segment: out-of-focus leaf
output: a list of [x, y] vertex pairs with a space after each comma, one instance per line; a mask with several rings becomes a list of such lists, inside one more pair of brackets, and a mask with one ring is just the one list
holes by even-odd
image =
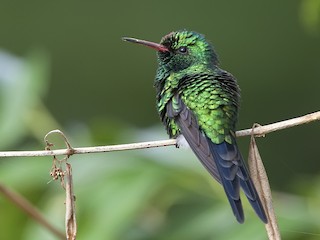
[[306, 29], [311, 33], [315, 33], [320, 31], [320, 0], [304, 0], [302, 1], [301, 2], [301, 13], [300, 13], [302, 21], [303, 22]]
[[27, 129], [25, 120], [31, 110], [38, 102], [46, 89], [48, 78], [48, 59], [46, 54], [42, 51], [33, 51], [25, 58], [19, 58], [2, 51], [0, 54], [0, 140], [0, 149], [4, 149], [14, 142], [21, 139], [21, 138]]

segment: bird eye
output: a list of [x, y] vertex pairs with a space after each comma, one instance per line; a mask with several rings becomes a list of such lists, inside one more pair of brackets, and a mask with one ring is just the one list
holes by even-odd
[[179, 52], [184, 54], [187, 53], [187, 47], [183, 46], [181, 48], [180, 46], [178, 50]]

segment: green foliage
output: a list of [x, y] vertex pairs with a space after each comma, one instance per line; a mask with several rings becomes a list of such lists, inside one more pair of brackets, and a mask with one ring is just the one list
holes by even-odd
[[4, 149], [17, 141], [21, 140], [21, 136], [26, 133], [26, 123], [36, 105], [40, 103], [40, 99], [42, 96], [48, 82], [47, 76], [48, 68], [48, 61], [45, 53], [37, 50], [38, 51], [33, 51], [24, 59], [12, 56], [5, 52], [0, 52], [0, 132], [0, 136], [4, 137], [0, 144], [0, 148]]

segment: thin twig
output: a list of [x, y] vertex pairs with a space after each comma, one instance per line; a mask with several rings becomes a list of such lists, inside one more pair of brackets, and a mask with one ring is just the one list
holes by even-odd
[[[65, 239], [65, 235], [60, 231], [54, 227], [51, 223], [46, 220], [39, 210], [35, 207], [26, 199], [21, 195], [8, 188], [2, 184], [0, 184], [0, 192], [5, 196], [12, 202], [20, 208], [35, 220], [42, 225], [52, 233], [60, 239]], [[17, 229], [20, 226], [16, 226]]]
[[[168, 139], [170, 140], [165, 140], [145, 142], [126, 144], [115, 145], [103, 146], [89, 147], [73, 148], [73, 154], [99, 153], [104, 152], [119, 151], [139, 149], [150, 148], [169, 146], [177, 144], [175, 139]], [[49, 156], [70, 155], [70, 149], [58, 149], [56, 150], [31, 151], [14, 151], [0, 152], [0, 157], [26, 157]]]
[[[272, 132], [289, 128], [299, 125], [306, 124], [315, 121], [320, 120], [320, 111], [319, 111], [299, 117], [294, 118], [287, 120], [282, 121], [266, 125], [257, 127], [254, 128], [254, 135], [259, 137]], [[237, 137], [248, 136], [249, 136], [253, 133], [251, 128], [249, 129], [241, 130], [236, 133]]]
[[[165, 140], [145, 142], [126, 144], [103, 146], [89, 147], [76, 148], [72, 148], [72, 153], [70, 153], [70, 149], [47, 150], [41, 151], [14, 151], [0, 152], [0, 157], [24, 157], [47, 156], [69, 155], [76, 154], [97, 153], [104, 152], [119, 151], [128, 150], [149, 148], [171, 146], [176, 144], [176, 139], [168, 139], [170, 140]], [[266, 125], [254, 128], [254, 136], [262, 136], [268, 133], [308, 123], [315, 121], [320, 120], [320, 111], [313, 113], [309, 114], [299, 117]], [[251, 128], [249, 129], [241, 130], [236, 133], [237, 137], [249, 136], [253, 133]]]

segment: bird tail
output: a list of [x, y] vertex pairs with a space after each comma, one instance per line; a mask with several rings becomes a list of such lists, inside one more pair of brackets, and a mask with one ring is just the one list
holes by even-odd
[[234, 214], [236, 218], [239, 223], [244, 223], [244, 215], [239, 192], [241, 186], [248, 200], [256, 213], [263, 222], [266, 223], [268, 222], [264, 209], [257, 192], [249, 175], [240, 152], [236, 144], [235, 139], [233, 139], [234, 144], [230, 144], [226, 142], [223, 142], [219, 144], [214, 144], [208, 137], [207, 140], [214, 160], [216, 164], [220, 177], [221, 181], [231, 206]]

